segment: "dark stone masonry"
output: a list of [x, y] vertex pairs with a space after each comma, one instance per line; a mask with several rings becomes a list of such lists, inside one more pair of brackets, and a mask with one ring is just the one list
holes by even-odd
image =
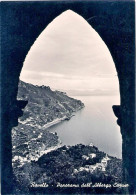
[[17, 96], [19, 77], [25, 57], [38, 36], [51, 21], [63, 12], [69, 9], [80, 15], [96, 30], [107, 46], [110, 51], [113, 58], [119, 79], [121, 103], [119, 106], [118, 111], [119, 121], [121, 121], [121, 130], [123, 143], [122, 146], [123, 168], [123, 179], [124, 183], [128, 183], [129, 187], [125, 189], [124, 193], [134, 194], [136, 189], [136, 170], [135, 161], [136, 157], [135, 150], [135, 17], [135, 3], [133, 0], [123, 1], [116, 0], [112, 1], [82, 1], [74, 0], [76, 1], [34, 2], [1, 2], [1, 102], [1, 142], [2, 146], [1, 151], [1, 160], [2, 194], [11, 194], [14, 185], [13, 181], [12, 166], [12, 154], [11, 133], [11, 129], [18, 125], [18, 119], [22, 114], [21, 108], [24, 108], [27, 102], [17, 100]]

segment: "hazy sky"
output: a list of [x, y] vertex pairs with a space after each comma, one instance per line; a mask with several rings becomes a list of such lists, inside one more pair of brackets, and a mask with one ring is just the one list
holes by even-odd
[[72, 11], [68, 10], [69, 11], [64, 12], [50, 23], [39, 36], [34, 43], [25, 59], [23, 68], [21, 74], [20, 79], [26, 82], [38, 85], [42, 85], [49, 86], [54, 89], [57, 89], [71, 93], [81, 95], [85, 94], [86, 95], [94, 93], [107, 93], [111, 94], [117, 92], [119, 87], [117, 75], [114, 63], [107, 47], [98, 34], [82, 17]]

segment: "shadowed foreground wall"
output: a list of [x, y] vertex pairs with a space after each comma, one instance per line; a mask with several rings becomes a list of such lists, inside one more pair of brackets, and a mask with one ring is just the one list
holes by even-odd
[[119, 117], [118, 124], [121, 125], [121, 130], [123, 141], [122, 149], [123, 153], [123, 171], [124, 183], [129, 183], [129, 193], [134, 193], [135, 185], [135, 175], [136, 171], [135, 164], [135, 74], [134, 57], [135, 53], [134, 42], [135, 29], [134, 12], [134, 1], [90, 1], [80, 2], [76, 1], [70, 2], [63, 1], [61, 2], [1, 2], [1, 16], [2, 20], [1, 27], [2, 30], [1, 35], [1, 91], [2, 109], [1, 115], [2, 119], [1, 126], [1, 140], [2, 148], [1, 152], [2, 168], [2, 190], [3, 194], [11, 193], [14, 185], [12, 174], [12, 164], [11, 131], [12, 127], [16, 126], [17, 124], [18, 117], [22, 115], [21, 108], [25, 107], [26, 102], [18, 101], [16, 99], [17, 94], [19, 77], [23, 64], [23, 62], [31, 46], [42, 31], [52, 20], [66, 10], [70, 9], [85, 18], [92, 27], [97, 31], [108, 47], [114, 60], [119, 80], [120, 86], [121, 106], [113, 107], [114, 112], [117, 117]]

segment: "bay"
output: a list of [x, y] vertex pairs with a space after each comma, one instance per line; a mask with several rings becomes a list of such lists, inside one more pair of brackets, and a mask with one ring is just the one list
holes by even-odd
[[49, 128], [48, 129], [52, 132], [57, 132], [58, 135], [63, 145], [75, 145], [80, 143], [83, 144], [87, 145], [91, 143], [96, 146], [100, 150], [105, 152], [110, 155], [120, 158], [122, 157], [122, 140], [120, 131], [120, 127], [117, 125], [116, 121], [117, 119], [114, 114], [112, 109], [112, 105], [119, 105], [119, 97], [117, 96], [74, 96], [73, 98], [81, 100], [85, 105], [85, 107], [81, 110], [75, 113], [75, 117], [74, 115], [69, 121], [64, 121]]

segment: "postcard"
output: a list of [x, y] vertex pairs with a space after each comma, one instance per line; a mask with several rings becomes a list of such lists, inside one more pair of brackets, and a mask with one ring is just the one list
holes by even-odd
[[110, 1], [103, 0], [97, 1], [92, 0], [88, 1], [67, 1], [1, 1], [1, 8], [1, 118], [1, 194], [12, 194], [16, 195], [27, 194], [135, 194], [136, 187], [135, 150], [135, 2], [131, 0], [125, 1], [114, 0]]

